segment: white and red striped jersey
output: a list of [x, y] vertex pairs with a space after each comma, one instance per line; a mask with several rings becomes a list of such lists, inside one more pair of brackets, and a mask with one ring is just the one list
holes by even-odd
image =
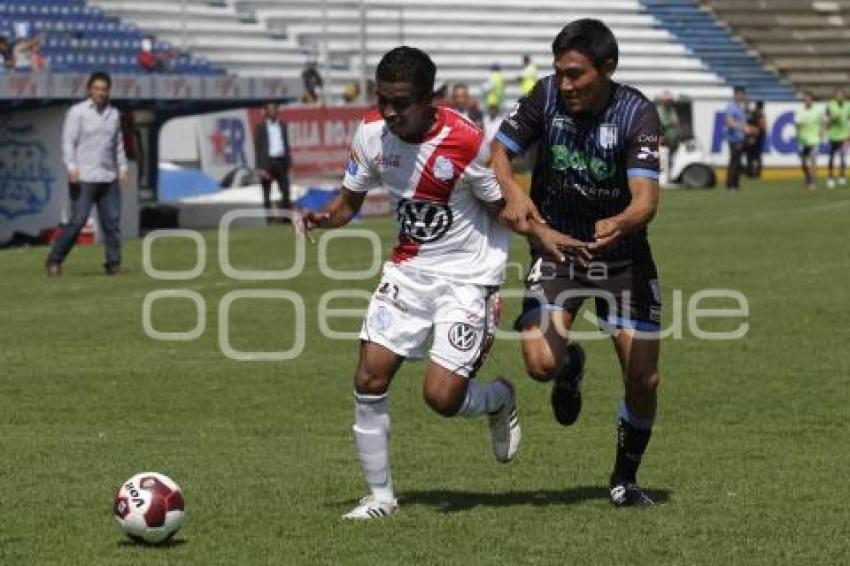
[[501, 200], [501, 192], [492, 170], [485, 166], [480, 157], [484, 146], [483, 133], [475, 125], [451, 109], [440, 107], [437, 111], [437, 123], [430, 136], [419, 144], [410, 144], [392, 134], [377, 111], [370, 112], [359, 125], [352, 144], [351, 153], [343, 184], [349, 190], [360, 193], [382, 185], [388, 192], [397, 218], [398, 238], [390, 259], [392, 263], [450, 279], [481, 285], [500, 285], [504, 278], [504, 270], [508, 252], [509, 234], [481, 204]]

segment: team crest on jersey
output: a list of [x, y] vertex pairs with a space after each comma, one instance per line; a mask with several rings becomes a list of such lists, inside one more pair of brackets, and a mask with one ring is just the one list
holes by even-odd
[[608, 123], [603, 123], [599, 125], [598, 138], [598, 144], [601, 149], [609, 150], [614, 148], [617, 142], [617, 136], [618, 130], [616, 124]]
[[450, 159], [444, 156], [440, 155], [435, 160], [433, 167], [434, 175], [438, 180], [447, 181], [454, 177], [454, 167]]
[[436, 241], [447, 233], [452, 224], [453, 217], [451, 209], [447, 205], [425, 201], [421, 201], [405, 199], [400, 199], [397, 209], [397, 220], [401, 232], [414, 242], [424, 244]]

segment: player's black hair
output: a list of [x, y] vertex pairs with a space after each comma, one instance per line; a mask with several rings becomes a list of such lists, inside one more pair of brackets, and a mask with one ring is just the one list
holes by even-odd
[[433, 95], [436, 71], [436, 67], [428, 55], [424, 52], [416, 48], [407, 46], [400, 46], [389, 51], [381, 59], [376, 70], [376, 80], [386, 82], [403, 82], [410, 83], [417, 98], [431, 97]]
[[111, 88], [112, 84], [111, 76], [107, 72], [103, 71], [94, 71], [89, 77], [86, 84], [87, 88], [91, 88], [91, 87], [95, 81], [102, 81], [106, 82], [108, 88]]
[[618, 62], [618, 44], [612, 31], [601, 21], [594, 19], [587, 18], [573, 21], [565, 26], [555, 38], [552, 44], [552, 52], [556, 58], [571, 50], [576, 50], [590, 59], [596, 69], [600, 70], [608, 60], [612, 60], [616, 66]]
[[739, 86], [734, 86], [733, 91], [734, 94], [736, 95], [740, 93], [741, 94], [745, 94], [746, 92], [746, 88], [742, 86], [738, 85]]

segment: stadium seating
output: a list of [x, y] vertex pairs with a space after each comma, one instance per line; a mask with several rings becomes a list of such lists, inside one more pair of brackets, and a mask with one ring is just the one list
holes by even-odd
[[[643, 8], [638, 0], [530, 0], [520, 3], [510, 0], [470, 0], [460, 3], [453, 0], [365, 0], [367, 23], [366, 55], [370, 74], [384, 50], [403, 42], [423, 48], [432, 54], [440, 70], [438, 80], [446, 82], [464, 81], [474, 85], [485, 82], [491, 63], [500, 62], [508, 80], [520, 76], [522, 53], [530, 54], [545, 74], [551, 63], [549, 44], [565, 21], [586, 15], [601, 18], [610, 24], [620, 38], [622, 55], [618, 79], [639, 86], [651, 97], [666, 89], [697, 99], [727, 98], [731, 93], [730, 85], [709, 69]], [[189, 24], [183, 32], [181, 2], [161, 0], [98, 0], [90, 2], [178, 46], [185, 40], [188, 49], [237, 74], [252, 76], [299, 76], [307, 59], [321, 53], [321, 33], [327, 28], [329, 53], [328, 64], [337, 95], [345, 82], [359, 79], [359, 4], [350, 0], [327, 0], [327, 23], [322, 23], [322, 3], [317, 0], [187, 0], [184, 10]], [[508, 100], [518, 97], [518, 83], [511, 81], [508, 86]]]
[[777, 69], [800, 90], [807, 88], [813, 90], [818, 97], [830, 97], [835, 88], [850, 84], [850, 65], [847, 60], [850, 53], [850, 30], [848, 26], [850, 11], [850, 0], [813, 1], [809, 0], [762, 0], [758, 2], [741, 2], [734, 0], [711, 0], [704, 2], [720, 19], [761, 53], [764, 58]]
[[[83, 0], [46, 0], [4, 1], [0, 5], [0, 34], [10, 38], [15, 37], [15, 27], [26, 23], [33, 33], [40, 34], [43, 39], [41, 54], [47, 59], [50, 69], [55, 72], [88, 72], [96, 68], [115, 73], [134, 74], [143, 72], [136, 60], [144, 34], [135, 25], [124, 23], [120, 19], [105, 15], [101, 9], [87, 5]], [[187, 75], [212, 75], [224, 73], [223, 69], [211, 65], [208, 61], [180, 52], [172, 60], [166, 72]], [[171, 44], [159, 41], [155, 47], [159, 50], [171, 50]]]
[[[697, 0], [643, 0], [648, 12], [654, 16], [686, 46], [706, 63], [709, 68], [725, 79], [728, 84], [745, 86], [751, 98], [766, 100], [788, 100], [794, 98], [794, 90], [761, 62], [740, 39], [731, 35], [728, 29], [717, 22], [711, 12], [701, 8]], [[753, 6], [760, 3], [752, 2], [741, 2], [733, 0], [725, 3], [736, 7]], [[781, 35], [787, 34], [787, 27], [776, 31]]]

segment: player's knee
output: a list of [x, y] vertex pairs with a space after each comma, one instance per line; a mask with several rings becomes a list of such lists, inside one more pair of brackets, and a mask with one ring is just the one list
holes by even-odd
[[380, 372], [374, 371], [367, 367], [358, 367], [355, 377], [355, 388], [358, 393], [377, 395], [381, 395], [387, 391], [389, 383], [389, 376]]
[[463, 398], [458, 399], [455, 395], [445, 389], [431, 388], [426, 386], [423, 392], [424, 399], [430, 408], [440, 415], [446, 417], [451, 417], [456, 415], [460, 409]]
[[644, 393], [654, 393], [658, 388], [660, 384], [660, 374], [657, 368], [652, 368], [640, 369], [629, 372], [627, 379], [632, 388], [637, 391]]

